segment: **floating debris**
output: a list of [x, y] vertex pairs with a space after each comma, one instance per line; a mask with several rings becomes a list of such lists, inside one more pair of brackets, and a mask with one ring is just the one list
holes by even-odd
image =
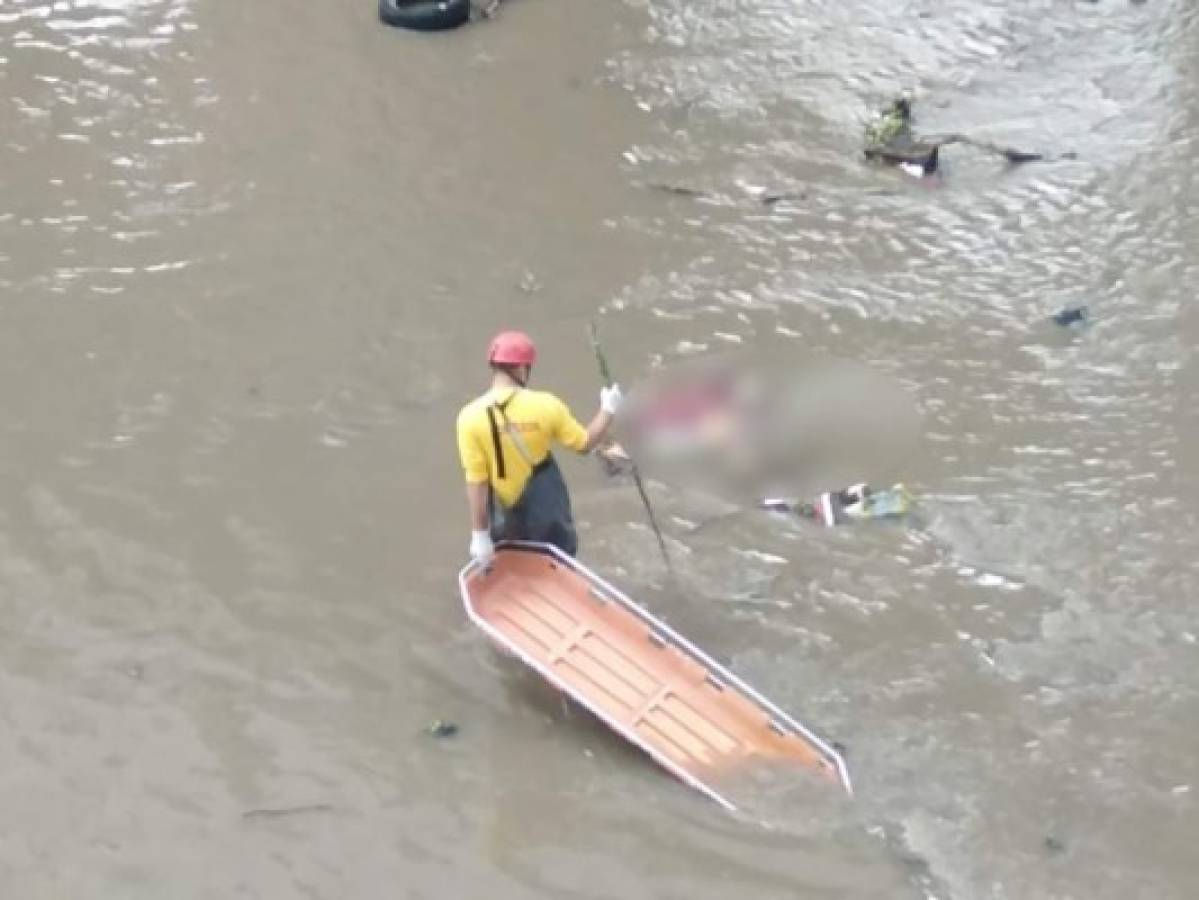
[[[917, 177], [930, 176], [938, 171], [940, 147], [952, 144], [963, 144], [1000, 156], [1012, 165], [1049, 160], [1044, 154], [1007, 147], [959, 133], [935, 136], [923, 139], [916, 137], [912, 129], [912, 100], [906, 96], [894, 100], [866, 126], [864, 154], [870, 159], [880, 161], [896, 166]], [[1058, 158], [1075, 158], [1071, 152]]]
[[808, 199], [808, 194], [805, 192], [769, 192], [763, 194], [761, 200], [764, 206], [772, 206], [785, 201], [804, 201]]
[[522, 274], [517, 286], [523, 293], [532, 294], [540, 292], [543, 286], [534, 273], [526, 269]]
[[1043, 845], [1046, 851], [1052, 854], [1060, 854], [1066, 851], [1066, 846], [1063, 841], [1052, 835], [1044, 837]]
[[1088, 310], [1086, 306], [1076, 306], [1074, 307], [1067, 307], [1063, 309], [1051, 316], [1051, 320], [1056, 324], [1063, 327], [1067, 327], [1078, 322], [1085, 322], [1088, 318]]
[[284, 808], [264, 808], [251, 810], [243, 813], [243, 819], [264, 819], [279, 818], [292, 815], [314, 812], [328, 812], [334, 809], [332, 805], [321, 803], [317, 804], [310, 804]]
[[916, 140], [911, 128], [912, 115], [910, 98], [902, 97], [894, 100], [867, 125], [864, 152], [867, 158], [897, 165], [918, 167], [919, 174], [932, 175], [937, 171], [940, 143]]
[[426, 729], [428, 733], [434, 737], [441, 739], [455, 736], [459, 730], [458, 725], [452, 722], [438, 719], [430, 723]]
[[649, 182], [646, 186], [651, 189], [679, 196], [694, 198], [706, 198], [711, 195], [703, 190], [684, 185], [656, 182]]

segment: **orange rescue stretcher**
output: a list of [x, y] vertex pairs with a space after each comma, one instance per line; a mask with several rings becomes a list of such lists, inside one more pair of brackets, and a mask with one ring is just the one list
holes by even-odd
[[735, 806], [712, 783], [757, 759], [811, 770], [853, 793], [848, 769], [837, 750], [690, 642], [576, 560], [547, 544], [505, 541], [498, 546], [495, 561], [485, 572], [473, 560], [459, 573], [460, 590], [468, 616], [493, 639], [675, 775], [731, 811]]

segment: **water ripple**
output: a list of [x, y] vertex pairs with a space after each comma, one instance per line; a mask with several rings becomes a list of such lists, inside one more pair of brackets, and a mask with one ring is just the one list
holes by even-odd
[[[124, 293], [123, 277], [132, 271], [169, 271], [184, 268], [192, 261], [156, 257], [163, 227], [183, 226], [190, 217], [213, 211], [213, 186], [177, 174], [184, 162], [178, 155], [205, 140], [176, 106], [181, 98], [212, 95], [203, 79], [189, 83], [176, 50], [194, 28], [190, 5], [180, 0], [56, 4], [21, 3], [0, 17], [0, 42], [20, 52], [19, 65], [11, 58], [0, 64], [4, 97], [18, 115], [0, 152], [0, 162], [7, 184], [25, 186], [23, 191], [7, 191], [0, 226], [8, 245], [19, 250], [0, 263], [0, 281], [11, 289], [107, 295]], [[52, 275], [44, 275], [47, 256], [57, 262]]]

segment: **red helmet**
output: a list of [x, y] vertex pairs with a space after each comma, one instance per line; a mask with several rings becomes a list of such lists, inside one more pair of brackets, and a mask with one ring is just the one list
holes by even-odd
[[536, 351], [533, 341], [527, 334], [517, 331], [504, 331], [494, 337], [490, 345], [488, 356], [488, 362], [494, 364], [524, 366], [531, 366], [536, 358]]

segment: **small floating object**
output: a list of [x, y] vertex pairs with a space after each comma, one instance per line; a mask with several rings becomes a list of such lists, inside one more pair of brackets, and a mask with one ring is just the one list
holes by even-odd
[[762, 204], [768, 206], [773, 206], [784, 201], [804, 201], [808, 199], [808, 194], [805, 192], [770, 192], [762, 194], [761, 199]]
[[911, 511], [915, 499], [903, 483], [897, 483], [889, 488], [875, 489], [865, 484], [856, 484], [838, 491], [822, 493], [810, 503], [800, 502], [777, 497], [764, 498], [759, 504], [760, 508], [776, 512], [791, 512], [829, 527], [845, 524], [858, 520], [901, 519]]
[[462, 569], [458, 582], [469, 618], [495, 641], [690, 786], [729, 809], [736, 806], [714, 786], [719, 776], [733, 774], [759, 762], [814, 773], [852, 793], [848, 770], [840, 753], [733, 673], [576, 560], [549, 545], [525, 542], [502, 542], [489, 570], [472, 562]]
[[427, 727], [427, 732], [434, 737], [439, 738], [446, 738], [456, 736], [459, 730], [458, 725], [452, 722], [438, 719], [430, 723]]
[[648, 188], [678, 196], [693, 198], [703, 198], [709, 196], [704, 190], [684, 185], [658, 182], [652, 182], [647, 184]]
[[300, 814], [316, 812], [328, 812], [334, 809], [333, 805], [322, 803], [318, 803], [282, 808], [262, 808], [250, 810], [243, 813], [243, 818], [248, 820], [257, 819], [275, 819]]
[[1067, 307], [1051, 316], [1051, 320], [1056, 324], [1063, 327], [1067, 327], [1075, 323], [1087, 321], [1088, 315], [1088, 311], [1086, 306], [1078, 306], [1074, 307]]
[[849, 489], [849, 502], [844, 504], [843, 511], [851, 519], [891, 519], [906, 516], [911, 510], [914, 500], [910, 492], [903, 483], [897, 483], [889, 488], [875, 490], [866, 485], [855, 485]]

